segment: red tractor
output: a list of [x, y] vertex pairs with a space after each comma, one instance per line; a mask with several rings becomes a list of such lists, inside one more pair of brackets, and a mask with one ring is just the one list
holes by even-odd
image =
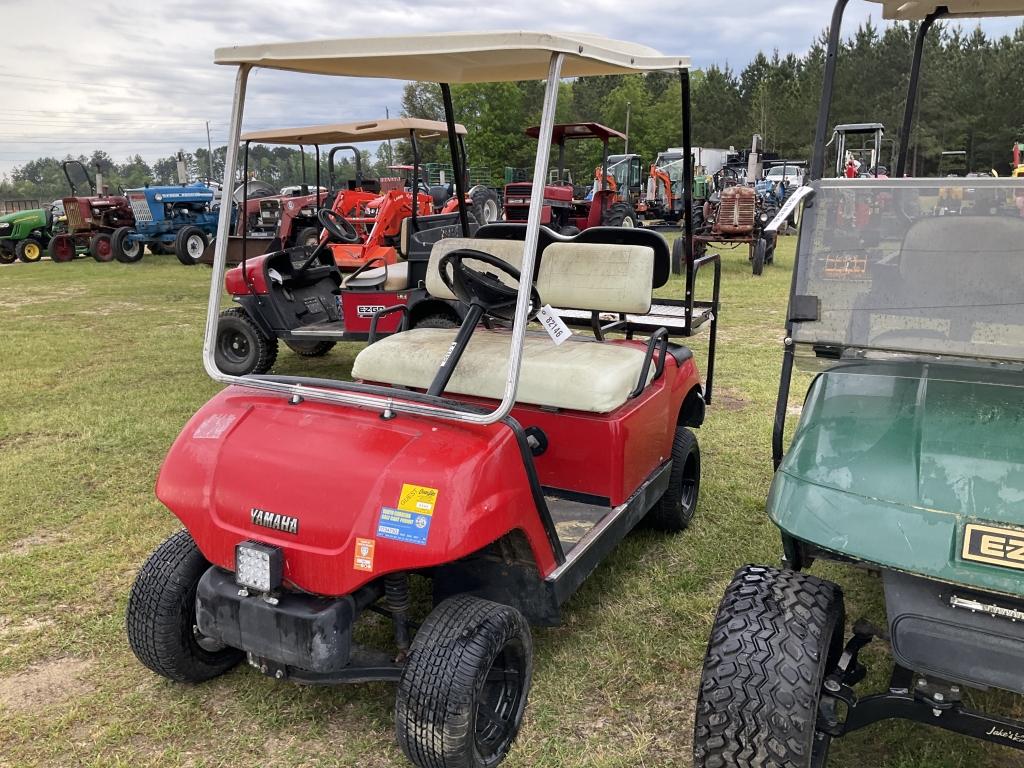
[[[558, 162], [555, 182], [545, 185], [541, 223], [563, 234], [572, 235], [591, 227], [600, 226], [631, 227], [639, 226], [639, 218], [631, 203], [621, 200], [608, 172], [609, 142], [611, 138], [625, 139], [624, 134], [597, 123], [574, 123], [554, 125], [553, 142], [558, 148]], [[565, 171], [565, 142], [571, 139], [598, 139], [603, 145], [602, 165], [596, 169], [594, 188], [581, 199], [576, 195], [576, 191]], [[525, 222], [529, 207], [533, 182], [517, 182], [506, 185], [504, 196], [505, 220], [511, 222]], [[534, 139], [539, 136], [540, 127], [532, 127], [525, 132]]]
[[[115, 254], [111, 242], [112, 232], [121, 227], [134, 227], [135, 216], [127, 198], [121, 195], [113, 196], [106, 194], [98, 166], [95, 184], [82, 162], [76, 161], [66, 161], [61, 165], [72, 194], [63, 200], [66, 221], [66, 231], [52, 238], [48, 247], [48, 253], [54, 262], [66, 262], [74, 259], [78, 251], [86, 249], [96, 261], [107, 262], [114, 260]], [[69, 168], [79, 167], [83, 179], [79, 180], [88, 185], [89, 195], [81, 195], [79, 188], [72, 179]]]

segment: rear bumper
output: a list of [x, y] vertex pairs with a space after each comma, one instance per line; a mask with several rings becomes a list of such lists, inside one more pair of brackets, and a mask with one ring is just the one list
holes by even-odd
[[226, 645], [243, 650], [254, 656], [272, 660], [280, 664], [318, 673], [337, 672], [350, 663], [352, 627], [357, 614], [357, 605], [352, 596], [329, 599], [294, 593], [282, 593], [273, 604], [260, 595], [251, 595], [237, 586], [231, 573], [212, 566], [200, 580], [196, 595], [197, 625], [201, 633]]

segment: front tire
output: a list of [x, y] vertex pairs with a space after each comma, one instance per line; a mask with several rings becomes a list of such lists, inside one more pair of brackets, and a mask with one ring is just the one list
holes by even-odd
[[185, 227], [179, 231], [176, 237], [174, 247], [176, 256], [181, 263], [188, 266], [198, 264], [208, 244], [206, 234], [198, 227], [190, 225]]
[[298, 232], [295, 241], [295, 245], [310, 248], [314, 248], [319, 244], [320, 234], [320, 229], [316, 227], [306, 227]]
[[99, 233], [92, 236], [89, 246], [89, 252], [96, 262], [107, 263], [113, 261], [115, 256], [110, 235], [105, 233]]
[[47, 251], [52, 261], [59, 263], [69, 262], [75, 259], [76, 253], [76, 248], [75, 241], [70, 236], [64, 235], [59, 235], [51, 239]]
[[117, 260], [122, 263], [134, 263], [139, 261], [143, 257], [144, 251], [144, 243], [140, 240], [128, 240], [129, 236], [135, 233], [131, 227], [121, 227], [116, 229], [111, 237], [111, 246]]
[[414, 638], [396, 693], [396, 737], [407, 758], [419, 768], [493, 768], [505, 758], [521, 725], [532, 676], [534, 651], [528, 625], [521, 613], [514, 608], [463, 594], [443, 601], [430, 614]]
[[304, 341], [286, 340], [285, 343], [292, 351], [301, 356], [306, 357], [321, 357], [329, 353], [336, 345], [336, 341]]
[[478, 224], [482, 225], [499, 221], [501, 212], [498, 197], [494, 191], [483, 185], [477, 185], [470, 190], [468, 194], [471, 202], [471, 210]]
[[270, 370], [276, 359], [278, 348], [277, 339], [268, 337], [252, 320], [243, 309], [237, 307], [224, 310], [219, 317], [215, 347], [215, 360], [218, 368], [225, 373], [237, 376], [247, 375], [252, 373], [263, 374]]
[[25, 263], [34, 263], [40, 261], [43, 255], [43, 248], [39, 240], [30, 237], [18, 242], [15, 247], [15, 254], [19, 260]]
[[158, 674], [179, 682], [197, 683], [219, 676], [237, 665], [244, 655], [241, 650], [212, 644], [209, 639], [199, 636], [196, 629], [196, 591], [200, 578], [210, 566], [198, 549], [188, 531], [182, 530], [165, 540], [152, 554], [139, 573], [129, 596], [126, 614], [126, 625], [129, 644], [139, 661]]
[[15, 262], [17, 258], [15, 251], [16, 245], [10, 240], [5, 239], [0, 241], [0, 264], [9, 264]]
[[601, 226], [633, 228], [637, 227], [639, 219], [634, 209], [628, 203], [618, 202], [610, 206], [603, 219]]
[[764, 270], [767, 247], [766, 240], [762, 237], [758, 239], [753, 247], [751, 256], [752, 266], [752, 274], [755, 276], [761, 276]]
[[754, 762], [762, 768], [806, 768], [823, 764], [829, 737], [816, 736], [815, 728], [825, 675], [841, 654], [844, 628], [844, 602], [839, 586], [806, 574], [768, 567], [748, 565], [738, 570], [726, 590], [715, 620], [704, 664], [695, 720], [694, 768], [745, 768]]

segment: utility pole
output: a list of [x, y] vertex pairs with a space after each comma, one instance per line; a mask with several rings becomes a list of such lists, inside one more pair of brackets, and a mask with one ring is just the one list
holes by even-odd
[[210, 133], [210, 126], [209, 121], [206, 121], [206, 129], [208, 141], [209, 176], [211, 182], [215, 180], [213, 159], [212, 150], [212, 143]]
[[625, 128], [625, 141], [624, 154], [629, 154], [629, 132], [631, 109], [631, 102], [627, 101], [627, 105]]

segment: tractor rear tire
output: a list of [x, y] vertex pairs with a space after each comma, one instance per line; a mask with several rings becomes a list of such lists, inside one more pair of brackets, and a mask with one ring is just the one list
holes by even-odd
[[446, 315], [437, 314], [427, 316], [416, 322], [413, 327], [418, 328], [433, 328], [452, 329], [460, 327], [460, 322]]
[[96, 262], [107, 263], [113, 261], [115, 256], [110, 235], [105, 233], [99, 233], [92, 236], [89, 245], [89, 252]]
[[18, 242], [15, 247], [15, 254], [19, 260], [25, 263], [34, 263], [41, 260], [44, 252], [44, 250], [38, 239], [29, 237]]
[[208, 239], [203, 230], [196, 226], [190, 224], [179, 231], [176, 237], [174, 246], [175, 254], [181, 263], [188, 266], [198, 264], [208, 244]]
[[684, 240], [685, 236], [682, 233], [673, 243], [671, 254], [671, 274], [680, 275], [684, 273]]
[[611, 205], [606, 213], [602, 222], [602, 226], [615, 227], [635, 228], [639, 226], [639, 217], [633, 208], [628, 203], [618, 202]]
[[304, 341], [286, 340], [285, 343], [292, 351], [301, 356], [306, 357], [322, 357], [331, 351], [337, 343], [334, 341], [314, 341], [316, 340]]
[[830, 738], [815, 731], [824, 678], [843, 652], [844, 618], [843, 594], [837, 585], [803, 573], [747, 564], [736, 572], [719, 606], [707, 650], [698, 697], [693, 745], [695, 768], [739, 768], [756, 764], [762, 768], [808, 768], [823, 765]]
[[116, 258], [120, 263], [135, 263], [142, 259], [144, 252], [144, 243], [140, 240], [128, 240], [128, 236], [135, 232], [131, 227], [121, 227], [116, 229], [111, 237], [111, 245]]
[[765, 264], [767, 246], [765, 239], [762, 237], [757, 240], [752, 249], [752, 274], [755, 276], [762, 276]]
[[500, 219], [501, 211], [498, 196], [492, 189], [482, 185], [477, 185], [470, 190], [468, 194], [471, 202], [471, 210], [479, 226], [495, 222]]
[[320, 229], [316, 227], [306, 227], [299, 231], [295, 239], [295, 246], [314, 248], [319, 244], [320, 234]]
[[270, 370], [276, 360], [278, 349], [277, 339], [268, 337], [247, 314], [242, 308], [234, 307], [223, 311], [219, 317], [215, 345], [215, 359], [218, 369], [230, 375], [265, 374]]
[[9, 264], [13, 263], [18, 259], [14, 251], [15, 246], [9, 241], [5, 240], [0, 242], [0, 264]]
[[138, 660], [158, 674], [177, 682], [197, 683], [211, 679], [228, 671], [239, 663], [244, 655], [242, 651], [229, 647], [213, 645], [209, 639], [199, 637], [195, 628], [196, 616], [196, 591], [200, 579], [210, 566], [186, 530], [181, 530], [163, 542], [153, 553], [139, 572], [129, 596], [126, 614], [126, 626], [129, 643]]
[[672, 451], [672, 467], [670, 471], [669, 486], [659, 501], [646, 515], [645, 522], [649, 527], [668, 532], [679, 532], [685, 530], [692, 520], [698, 503], [701, 473], [701, 463], [699, 446], [696, 436], [688, 428], [680, 426], [675, 429]]
[[47, 251], [52, 261], [59, 263], [70, 262], [76, 257], [76, 246], [74, 240], [70, 236], [64, 235], [60, 235], [52, 238], [48, 246]]
[[443, 601], [430, 613], [415, 636], [396, 691], [396, 738], [406, 757], [419, 768], [493, 768], [505, 758], [521, 725], [533, 671], [533, 645], [528, 622], [516, 608], [461, 594]]

